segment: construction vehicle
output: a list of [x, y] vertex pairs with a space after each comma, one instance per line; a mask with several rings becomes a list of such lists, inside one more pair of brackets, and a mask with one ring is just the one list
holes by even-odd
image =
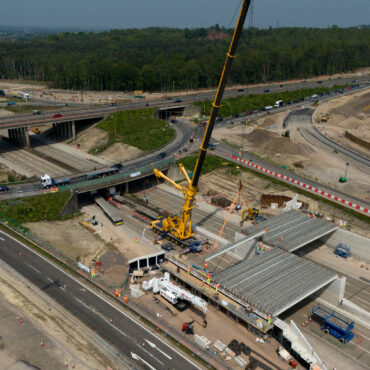
[[158, 278], [154, 278], [148, 281], [144, 281], [142, 284], [142, 289], [145, 291], [152, 289], [154, 293], [160, 293], [160, 297], [161, 296], [171, 303], [176, 307], [185, 301], [190, 303], [199, 308], [206, 313], [208, 309], [207, 302], [203, 299], [197, 296], [174, 284], [170, 280], [170, 276], [168, 272], [165, 272], [164, 277], [159, 279]]
[[331, 115], [327, 113], [323, 113], [322, 115], [321, 113], [321, 122], [327, 122], [330, 116]]
[[288, 130], [284, 131], [283, 130], [282, 135], [283, 137], [290, 138], [290, 131]]
[[186, 332], [185, 333], [185, 334], [189, 334], [194, 335], [194, 330], [192, 325], [194, 322], [194, 320], [190, 322], [187, 322], [183, 323], [182, 327], [182, 331]]
[[187, 247], [186, 240], [194, 236], [194, 232], [191, 225], [191, 213], [193, 208], [195, 197], [198, 191], [198, 184], [201, 171], [210, 142], [211, 136], [214, 126], [219, 108], [220, 110], [222, 98], [227, 81], [229, 72], [234, 58], [238, 42], [243, 29], [244, 22], [251, 2], [251, 0], [243, 0], [238, 20], [234, 32], [221, 75], [215, 98], [213, 102], [210, 114], [201, 145], [198, 157], [193, 173], [192, 179], [190, 179], [188, 174], [183, 165], [180, 163], [180, 170], [184, 175], [188, 185], [181, 186], [169, 178], [156, 168], [153, 173], [158, 177], [166, 180], [178, 189], [184, 193], [184, 202], [181, 216], [172, 216], [159, 220], [155, 220], [151, 222], [150, 226], [153, 231], [159, 234], [165, 234], [168, 239], [181, 246]]
[[255, 208], [248, 208], [241, 211], [241, 225], [247, 219], [252, 221], [257, 219], [260, 215], [260, 210], [259, 210]]
[[346, 319], [344, 317], [340, 317], [338, 313], [334, 311], [330, 311], [324, 308], [320, 304], [317, 306], [312, 308], [312, 313], [323, 321], [322, 327], [321, 327], [324, 332], [333, 336], [339, 339], [343, 343], [347, 343], [354, 338], [354, 334], [352, 330], [354, 327], [354, 321], [350, 322]]
[[32, 129], [32, 132], [38, 135], [41, 133], [40, 129], [37, 127], [36, 127]]
[[335, 249], [334, 252], [334, 254], [343, 258], [348, 259], [351, 255], [350, 247], [347, 246], [341, 243], [339, 243]]

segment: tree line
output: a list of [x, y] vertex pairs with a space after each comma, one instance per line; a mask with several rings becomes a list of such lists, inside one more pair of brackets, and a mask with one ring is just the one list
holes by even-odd
[[[52, 87], [79, 90], [109, 90], [130, 91], [135, 90], [158, 91], [166, 91], [212, 87], [216, 87], [233, 30], [216, 27], [212, 28], [186, 29], [153, 28], [117, 30], [95, 33], [91, 32], [63, 33], [23, 40], [0, 42], [0, 78], [9, 79], [35, 80], [49, 83]], [[229, 79], [230, 85], [304, 78], [318, 75], [352, 71], [356, 68], [370, 66], [370, 28], [339, 28], [335, 26], [326, 29], [312, 28], [244, 29]], [[222, 32], [226, 37], [219, 39], [209, 39], [210, 32]]]

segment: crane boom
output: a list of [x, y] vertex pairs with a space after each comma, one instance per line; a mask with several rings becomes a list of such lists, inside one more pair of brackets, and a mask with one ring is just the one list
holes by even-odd
[[208, 122], [206, 128], [202, 143], [200, 147], [200, 152], [195, 167], [191, 187], [197, 187], [200, 175], [210, 140], [217, 114], [221, 106], [221, 102], [228, 76], [236, 50], [237, 46], [243, 27], [245, 20], [251, 1], [252, 0], [244, 0], [240, 11], [238, 20], [236, 25], [231, 43], [226, 58], [216, 94], [215, 98], [213, 102]]
[[178, 244], [194, 235], [191, 226], [191, 214], [193, 207], [196, 194], [198, 190], [198, 184], [201, 171], [209, 144], [218, 111], [221, 106], [221, 102], [228, 76], [240, 37], [251, 0], [243, 0], [238, 19], [226, 58], [212, 107], [194, 170], [191, 181], [182, 165], [180, 165], [180, 169], [185, 175], [188, 185], [181, 188], [160, 171], [154, 170], [155, 175], [165, 179], [178, 189], [183, 191], [184, 195], [184, 202], [181, 217], [177, 216], [173, 216], [162, 220], [156, 220], [151, 223], [151, 229], [159, 234], [166, 233], [168, 239], [172, 240]]

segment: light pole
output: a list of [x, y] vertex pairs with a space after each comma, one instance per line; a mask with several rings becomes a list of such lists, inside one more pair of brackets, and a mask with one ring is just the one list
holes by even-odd
[[349, 162], [346, 163], [346, 168], [344, 177], [346, 178], [347, 174], [348, 166], [349, 166]]

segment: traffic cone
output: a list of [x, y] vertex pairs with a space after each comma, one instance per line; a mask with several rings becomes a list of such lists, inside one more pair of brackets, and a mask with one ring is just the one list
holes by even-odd
[[306, 327], [308, 325], [308, 321], [306, 319], [305, 323]]
[[23, 320], [22, 322], [22, 318], [19, 318], [19, 323], [22, 324]]
[[41, 348], [45, 347], [44, 346], [44, 343], [42, 341], [40, 344]]
[[111, 318], [110, 320], [110, 324], [113, 324], [113, 320]]
[[312, 322], [312, 319], [310, 315], [309, 320], [309, 322]]
[[19, 252], [19, 256], [22, 256], [22, 252]]
[[71, 365], [71, 368], [75, 368], [75, 364], [73, 362]]
[[145, 343], [143, 341], [142, 346], [142, 348], [145, 348]]

